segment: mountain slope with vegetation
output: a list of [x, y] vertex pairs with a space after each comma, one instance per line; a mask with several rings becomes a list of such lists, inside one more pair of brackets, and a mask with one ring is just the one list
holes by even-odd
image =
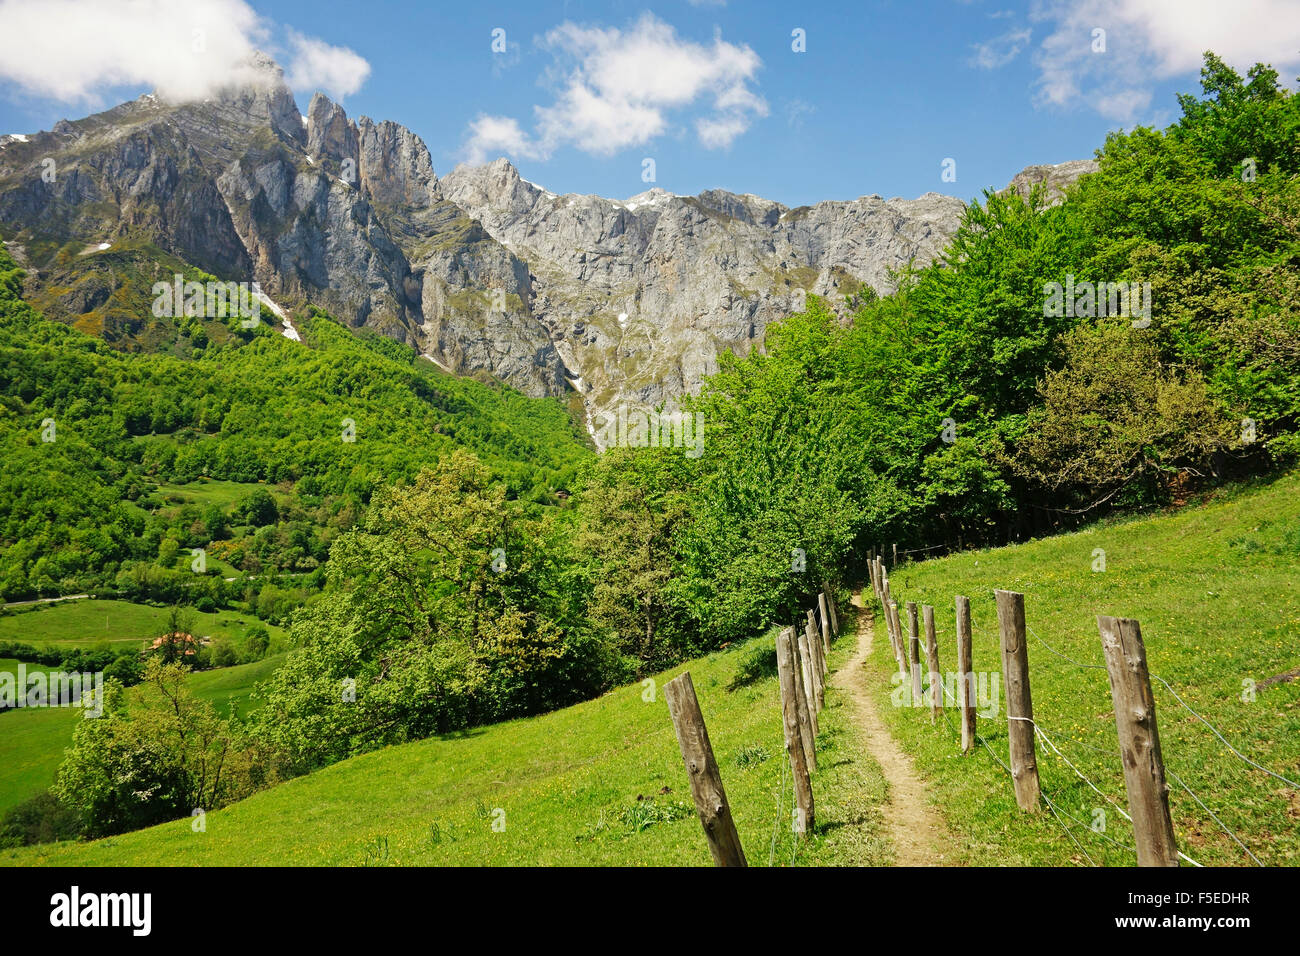
[[[445, 374], [404, 346], [371, 333], [352, 334], [315, 309], [300, 319], [302, 343], [276, 334], [264, 323], [250, 331], [231, 318], [221, 345], [193, 318], [169, 319], [192, 345], [185, 355], [121, 353], [95, 338], [43, 318], [22, 300], [21, 273], [7, 254], [0, 251], [0, 439], [6, 462], [0, 508], [0, 592], [9, 600], [109, 586], [134, 563], [174, 559], [178, 550], [230, 540], [230, 525], [273, 529], [296, 540], [267, 548], [254, 570], [310, 571], [325, 559], [332, 535], [352, 522], [377, 486], [413, 477], [419, 469], [458, 448], [472, 449], [505, 483], [510, 497], [554, 505], [556, 492], [571, 487], [589, 447], [562, 404]], [[199, 479], [283, 486], [283, 514], [234, 514], [234, 509], [193, 508], [166, 515], [165, 486]]]

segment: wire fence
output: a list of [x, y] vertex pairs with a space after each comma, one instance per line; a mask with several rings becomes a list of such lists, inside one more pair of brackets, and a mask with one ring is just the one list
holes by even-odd
[[[1119, 851], [1140, 857], [1137, 846], [1117, 839], [1105, 832], [1105, 811], [1093, 810], [1101, 815], [1101, 826], [1090, 825], [1069, 812], [1061, 788], [1050, 792], [1040, 788], [1038, 795], [1046, 805], [1054, 821], [1091, 865], [1098, 865], [1074, 832], [1079, 827]], [[1024, 721], [1033, 727], [1032, 739], [1041, 741], [1044, 751], [1128, 822], [1133, 823], [1130, 813], [1105, 789], [1080, 768], [1078, 759], [1072, 760], [1057, 742], [1068, 735], [1051, 732], [1035, 719], [1008, 714], [1008, 728], [1013, 721]], [[872, 557], [872, 585], [881, 608], [902, 669], [906, 653], [899, 649], [904, 640], [918, 642], [915, 605], [909, 607], [910, 635], [905, 638], [900, 625], [884, 606], [887, 599], [894, 608], [903, 604], [891, 591], [882, 558]], [[1150, 679], [1163, 686], [1184, 710], [1211, 731], [1223, 751], [1293, 789], [1300, 790], [1300, 784], [1284, 775], [1268, 768], [1233, 745], [1213, 723], [1189, 705], [1167, 680], [1157, 674], [1149, 674]], [[1254, 865], [1264, 865], [1239, 834], [1229, 826], [1171, 767], [1162, 769], [1180, 787], [1226, 837], [1238, 846]], [[963, 706], [939, 674], [934, 673], [920, 700], [911, 701], [913, 706], [922, 706], [937, 681], [945, 706], [939, 707], [949, 731], [956, 736], [962, 733], [950, 717], [950, 710]], [[1081, 661], [1053, 646], [1026, 623], [1025, 630], [1053, 656], [1079, 669], [1108, 671], [1106, 665]], [[972, 737], [1011, 778], [1016, 779], [1012, 767], [995, 752], [983, 734], [975, 732]], [[1107, 757], [1113, 769], [1116, 749], [1106, 750], [1079, 740], [1070, 744]], [[1179, 849], [1177, 858], [1193, 867], [1202, 867], [1201, 863]], [[919, 655], [917, 644], [912, 645], [911, 667], [917, 668]], [[927, 640], [933, 632], [937, 643], [940, 630], [927, 621]], [[959, 680], [973, 682], [973, 671], [956, 675]], [[985, 634], [971, 621], [970, 632]]]

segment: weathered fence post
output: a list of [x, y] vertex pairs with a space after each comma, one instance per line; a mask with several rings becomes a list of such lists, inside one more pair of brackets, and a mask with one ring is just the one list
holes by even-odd
[[810, 771], [816, 771], [817, 763], [815, 747], [816, 729], [816, 719], [806, 692], [807, 680], [804, 663], [801, 658], [799, 637], [801, 630], [797, 624], [791, 627], [791, 650], [794, 662], [794, 679], [795, 683], [797, 716], [800, 724], [801, 737]]
[[892, 600], [886, 599], [883, 604], [883, 610], [887, 632], [895, 658], [899, 661], [898, 646], [898, 641], [894, 611], [895, 604]]
[[836, 638], [839, 634], [838, 617], [835, 599], [829, 584], [823, 584], [823, 592], [830, 618], [831, 635]]
[[1144, 645], [1138, 620], [1099, 616], [1098, 622], [1110, 683], [1129, 806], [1135, 837], [1139, 866], [1178, 866], [1178, 852], [1170, 814], [1168, 792]]
[[939, 660], [933, 606], [923, 605], [922, 613], [926, 637], [926, 647], [927, 669], [929, 673], [931, 714], [932, 724], [937, 721], [939, 712], [943, 707], [942, 697], [943, 693], [942, 677]]
[[909, 601], [905, 604], [908, 617], [908, 658], [911, 676], [912, 696], [911, 706], [916, 707], [922, 706], [923, 697], [922, 678], [920, 663], [919, 627], [916, 602]]
[[906, 659], [906, 650], [903, 638], [898, 605], [896, 601], [890, 600], [889, 609], [895, 655], [899, 667], [900, 677], [906, 681], [908, 674]]
[[814, 815], [813, 798], [809, 776], [809, 761], [805, 750], [798, 713], [796, 685], [797, 678], [792, 643], [794, 639], [794, 628], [788, 627], [781, 631], [776, 640], [778, 671], [782, 700], [782, 712], [785, 745], [792, 773], [797, 813], [794, 823], [795, 832], [801, 835], [813, 827]]
[[961, 731], [961, 744], [963, 753], [970, 753], [974, 747], [976, 727], [976, 708], [974, 698], [974, 686], [975, 676], [972, 669], [972, 644], [969, 599], [963, 596], [957, 596], [955, 600], [959, 683], [958, 699], [959, 703]]
[[801, 629], [797, 628], [797, 638], [799, 657], [802, 667], [803, 689], [814, 737], [819, 730], [817, 716], [818, 712], [815, 679], [816, 663], [811, 651], [807, 627]]
[[1004, 686], [1006, 697], [1011, 768], [1016, 799], [1022, 810], [1037, 811], [1041, 793], [1036, 761], [1035, 731], [1029, 679], [1023, 594], [997, 589], [996, 595]]
[[824, 660], [829, 656], [830, 648], [831, 629], [829, 611], [829, 603], [823, 590], [818, 596], [818, 603], [820, 619], [822, 651]]
[[892, 558], [891, 567], [897, 567], [898, 563], [898, 551], [897, 544], [893, 542], [892, 549]]
[[825, 666], [821, 644], [817, 634], [814, 613], [808, 610], [805, 631], [808, 646], [814, 666], [812, 673], [812, 686], [815, 702], [815, 708], [814, 713], [819, 714], [824, 707]]
[[810, 608], [806, 613], [806, 626], [810, 643], [818, 663], [817, 672], [820, 678], [825, 675], [826, 670], [824, 646], [819, 636], [819, 629], [816, 610]]
[[734, 823], [689, 672], [685, 673], [664, 685], [665, 696], [687, 772], [698, 815], [716, 866], [746, 866], [746, 861]]

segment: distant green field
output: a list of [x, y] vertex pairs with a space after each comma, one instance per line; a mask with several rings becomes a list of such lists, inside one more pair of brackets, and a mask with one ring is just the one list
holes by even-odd
[[[121, 865], [398, 865], [709, 864], [711, 859], [692, 804], [688, 780], [662, 693], [663, 682], [690, 669], [741, 839], [750, 865], [883, 864], [892, 851], [880, 834], [884, 781], [848, 720], [845, 702], [831, 690], [821, 717], [821, 768], [814, 778], [818, 830], [813, 840], [797, 849], [791, 834], [790, 776], [784, 753], [777, 681], [768, 671], [772, 633], [656, 676], [654, 700], [639, 683], [560, 711], [370, 753], [261, 793], [228, 808], [207, 814], [206, 833], [194, 833], [187, 819], [103, 840], [0, 851], [0, 864]], [[833, 647], [831, 666], [843, 665], [854, 642], [846, 636]]]
[[[0, 640], [18, 641], [38, 646], [55, 645], [73, 648], [92, 648], [102, 645], [142, 645], [163, 633], [166, 628], [168, 609], [118, 600], [91, 600], [87, 599], [48, 605], [0, 617]], [[192, 612], [197, 635], [229, 638], [238, 648], [242, 648], [245, 634], [258, 619], [242, 612], [225, 610], [211, 613]], [[283, 637], [283, 629], [265, 624], [273, 640]]]
[[[65, 749], [71, 743], [74, 721], [82, 718], [79, 711], [62, 708], [27, 708], [0, 714], [0, 812], [36, 795], [53, 783]], [[254, 682], [265, 679], [283, 661], [283, 654], [256, 663], [194, 673], [190, 678], [190, 684], [196, 695], [212, 702], [220, 714], [227, 716], [232, 702], [242, 715], [254, 709], [261, 703], [250, 698]], [[17, 661], [0, 658], [0, 671], [16, 672]], [[49, 669], [26, 663], [27, 673]]]
[[[10, 658], [0, 658], [0, 673], [4, 673], [17, 674], [17, 669], [20, 662], [16, 659]], [[24, 662], [25, 672], [29, 674], [38, 672], [49, 672], [52, 668], [30, 662]]]
[[220, 480], [199, 480], [182, 484], [164, 483], [159, 485], [157, 493], [165, 502], [168, 497], [178, 497], [184, 501], [203, 505], [214, 504], [226, 509], [243, 500], [255, 490], [263, 487], [278, 499], [284, 498], [273, 487], [257, 482], [248, 483]]
[[189, 684], [196, 696], [211, 702], [222, 716], [229, 716], [231, 703], [235, 704], [239, 714], [246, 714], [262, 704], [250, 698], [255, 683], [267, 679], [283, 661], [285, 655], [281, 654], [248, 664], [196, 672], [189, 679]]
[[[1151, 672], [1164, 678], [1188, 706], [1211, 722], [1235, 748], [1276, 773], [1300, 782], [1300, 680], [1263, 682], [1300, 668], [1300, 474], [1293, 473], [1268, 486], [1223, 494], [1209, 504], [1157, 517], [1107, 523], [1076, 533], [995, 550], [971, 552], [896, 568], [889, 578], [894, 598], [935, 607], [941, 669], [955, 669], [954, 595], [963, 594], [972, 602], [974, 670], [992, 675], [1001, 670], [994, 588], [1023, 592], [1030, 635], [1028, 649], [1035, 720], [1065, 758], [1038, 741], [1038, 762], [1043, 785], [1078, 846], [1047, 809], [1031, 819], [1016, 808], [1010, 778], [985, 750], [963, 759], [947, 723], [932, 727], [926, 711], [888, 706], [894, 665], [881, 623], [872, 660], [879, 698], [895, 736], [915, 755], [954, 831], [963, 834], [975, 859], [984, 864], [1134, 864], [1132, 827], [1114, 805], [1091, 788], [1066, 764], [1066, 759], [1121, 808], [1127, 807], [1109, 686], [1096, 619], [1100, 613], [1139, 620]], [[1249, 855], [1216, 822], [1210, 811], [1268, 865], [1300, 865], [1300, 791], [1240, 761], [1158, 681], [1153, 682], [1158, 727], [1167, 768], [1175, 832], [1182, 851], [1202, 865], [1254, 865]], [[1008, 760], [1007, 721], [1001, 710], [994, 719], [979, 719], [979, 731], [1001, 760]], [[1105, 571], [1094, 571], [1099, 549], [1104, 552]]]
[[52, 784], [63, 757], [63, 750], [71, 743], [74, 720], [81, 719], [79, 711], [61, 708], [32, 708], [0, 714], [0, 812], [37, 795]]

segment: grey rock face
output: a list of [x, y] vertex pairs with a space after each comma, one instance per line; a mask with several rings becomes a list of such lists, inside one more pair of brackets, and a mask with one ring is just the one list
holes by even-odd
[[[456, 169], [439, 181], [423, 140], [397, 123], [348, 118], [343, 109], [318, 92], [302, 117], [277, 65], [260, 56], [241, 74], [249, 78], [202, 103], [168, 104], [151, 95], [26, 139], [0, 138], [0, 225], [38, 239], [95, 243], [140, 237], [222, 278], [253, 279], [284, 308], [316, 303], [352, 326], [366, 325], [413, 346], [453, 373], [490, 375], [534, 396], [580, 392], [591, 426], [623, 405], [672, 407], [716, 368], [723, 349], [742, 353], [761, 346], [768, 323], [802, 307], [808, 292], [836, 303], [865, 285], [882, 294], [893, 289], [893, 270], [935, 261], [959, 224], [965, 204], [933, 192], [912, 200], [871, 196], [793, 208], [759, 197], [713, 189], [689, 198], [654, 188], [626, 200], [555, 194], [524, 180], [507, 160]], [[1053, 196], [1096, 164], [1084, 161], [1025, 169], [1008, 188], [1023, 192], [1042, 181]], [[92, 309], [105, 290], [95, 287], [66, 306]], [[58, 176], [47, 182], [41, 175], [45, 160], [53, 160]]]
[[915, 201], [866, 197], [850, 202], [826, 202], [793, 210], [763, 198], [712, 189], [696, 197], [679, 197], [656, 188], [623, 201], [576, 195], [558, 196], [522, 179], [510, 163], [498, 160], [483, 167], [459, 167], [439, 181], [441, 192], [481, 222], [488, 233], [528, 264], [534, 276], [534, 314], [547, 329], [594, 418], [614, 413], [620, 404], [674, 407], [675, 400], [717, 369], [718, 354], [725, 349], [743, 353], [761, 344], [768, 323], [802, 307], [808, 292], [839, 299], [866, 284], [883, 293], [893, 287], [889, 272], [913, 261], [923, 265], [936, 258], [961, 219], [964, 203], [931, 193]]
[[1027, 167], [1015, 176], [1007, 187], [1007, 191], [1014, 191], [1027, 200], [1034, 186], [1041, 184], [1044, 188], [1047, 205], [1056, 205], [1064, 200], [1064, 190], [1075, 182], [1082, 176], [1098, 170], [1097, 160], [1075, 160], [1058, 164], [1036, 165]]

